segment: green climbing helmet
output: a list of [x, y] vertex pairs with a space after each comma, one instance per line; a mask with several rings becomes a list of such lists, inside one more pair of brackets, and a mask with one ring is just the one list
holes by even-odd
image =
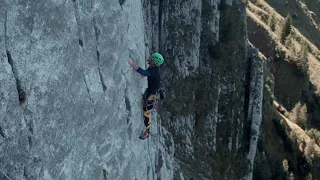
[[163, 56], [160, 54], [158, 53], [154, 53], [150, 56], [152, 56], [152, 60], [156, 66], [161, 66], [159, 65], [163, 64], [164, 60]]

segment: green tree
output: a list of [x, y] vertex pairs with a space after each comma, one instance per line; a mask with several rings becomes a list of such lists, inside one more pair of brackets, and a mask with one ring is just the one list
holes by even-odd
[[268, 24], [271, 30], [274, 31], [275, 31], [277, 20], [278, 19], [276, 19], [274, 14], [270, 15], [272, 16], [269, 16]]
[[291, 14], [288, 14], [285, 19], [284, 25], [283, 25], [281, 34], [281, 38], [282, 42], [284, 42], [286, 38], [290, 33], [292, 29], [292, 19], [290, 15]]

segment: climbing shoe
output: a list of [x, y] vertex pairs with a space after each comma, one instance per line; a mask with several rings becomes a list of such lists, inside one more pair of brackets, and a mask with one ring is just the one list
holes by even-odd
[[148, 133], [147, 131], [143, 133], [139, 138], [143, 140], [149, 137], [149, 131]]

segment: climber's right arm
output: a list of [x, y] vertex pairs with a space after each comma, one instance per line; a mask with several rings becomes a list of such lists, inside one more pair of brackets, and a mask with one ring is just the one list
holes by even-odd
[[137, 71], [139, 67], [133, 60], [129, 59], [128, 62], [133, 68]]
[[143, 70], [142, 68], [138, 67], [138, 69], [136, 71], [140, 74], [144, 76], [151, 76], [151, 72], [150, 74], [149, 70]]

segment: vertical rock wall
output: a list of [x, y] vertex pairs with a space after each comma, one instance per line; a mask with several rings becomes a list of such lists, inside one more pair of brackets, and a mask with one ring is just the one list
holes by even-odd
[[165, 64], [161, 69], [164, 75], [163, 81], [167, 91], [167, 98], [162, 105], [161, 114], [164, 126], [172, 133], [175, 143], [175, 152], [176, 162], [175, 175], [176, 179], [183, 178], [208, 179], [216, 178], [220, 179], [224, 178], [228, 179], [245, 176], [247, 169], [246, 155], [249, 148], [250, 128], [251, 124], [246, 118], [248, 114], [249, 88], [250, 78], [247, 78], [250, 65], [247, 59], [247, 46], [245, 6], [242, 1], [217, 1], [213, 0], [191, 1], [186, 0], [177, 2], [178, 1], [144, 1], [145, 17], [148, 23], [148, 27], [155, 33], [145, 33], [150, 45], [149, 49], [154, 48], [164, 54], [166, 58]]
[[[62, 1], [0, 1], [0, 54], [0, 163], [0, 178], [21, 179], [185, 179], [236, 179], [248, 174], [248, 159], [252, 162], [256, 142], [251, 131], [251, 122], [258, 122], [248, 108], [252, 104], [249, 73], [250, 65], [248, 59], [244, 2], [208, 0], [196, 1], [186, 0], [180, 1], [162, 0], [154, 1], [78, 0]], [[144, 141], [137, 139], [143, 128], [141, 105], [141, 96], [146, 86], [146, 79], [141, 78], [126, 64], [129, 56], [143, 68], [146, 68], [146, 59], [153, 50], [164, 54], [165, 63], [161, 69], [164, 85], [167, 91], [167, 99], [161, 103], [160, 116], [153, 115], [153, 120], [150, 138]]]
[[[146, 79], [140, 79], [127, 63], [129, 55], [135, 56], [135, 61], [143, 67], [145, 63], [144, 25], [142, 7], [139, 1], [122, 2], [114, 0], [103, 1], [97, 0], [79, 0], [59, 1], [0, 1], [0, 101], [0, 170], [0, 179], [47, 179], [155, 179], [159, 177], [166, 179], [172, 179], [172, 146], [163, 146], [164, 141], [159, 136], [155, 136], [146, 141], [137, 139], [144, 127], [141, 112], [141, 95], [146, 85]], [[163, 165], [159, 173], [155, 175], [155, 167], [161, 154]], [[166, 130], [162, 130], [163, 137], [167, 136]], [[173, 142], [168, 137], [166, 142]], [[161, 129], [155, 125], [154, 130]]]
[[248, 173], [245, 178], [249, 180], [253, 179], [252, 178], [253, 168], [253, 164], [257, 149], [258, 140], [261, 122], [262, 120], [262, 114], [263, 92], [264, 85], [263, 66], [263, 61], [259, 58], [258, 54], [258, 50], [254, 48], [251, 48], [249, 52], [250, 52], [251, 66], [250, 89], [249, 105], [248, 110], [248, 122], [251, 122], [251, 127], [250, 142], [249, 151], [247, 157], [250, 163]]

